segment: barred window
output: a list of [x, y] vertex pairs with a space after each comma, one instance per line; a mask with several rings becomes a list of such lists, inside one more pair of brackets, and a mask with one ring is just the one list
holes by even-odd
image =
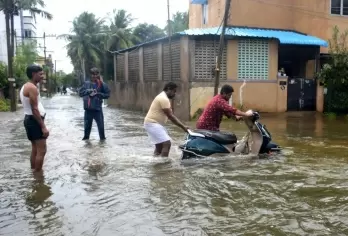
[[269, 45], [267, 40], [251, 39], [246, 39], [242, 40], [239, 40], [238, 45], [238, 79], [245, 80], [267, 80], [269, 71]]
[[[195, 75], [194, 79], [199, 80], [214, 80], [214, 73], [216, 65], [216, 57], [219, 51], [219, 42], [215, 42], [211, 40], [195, 40]], [[220, 77], [221, 80], [226, 80], [227, 76], [227, 42], [225, 41], [224, 45], [225, 45], [222, 56], [221, 60]]]

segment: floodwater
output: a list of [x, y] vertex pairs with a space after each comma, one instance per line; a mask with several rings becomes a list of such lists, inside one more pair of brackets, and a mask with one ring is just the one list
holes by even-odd
[[[142, 128], [143, 114], [105, 107], [105, 115], [107, 142], [99, 143], [96, 127], [94, 123], [91, 142], [81, 141], [83, 130], [83, 113], [81, 100], [75, 97], [58, 95], [45, 101], [47, 112], [47, 121], [51, 134], [48, 141], [48, 151], [44, 166], [44, 177], [33, 177], [29, 163], [30, 147], [22, 126], [22, 113], [0, 113], [0, 141], [1, 145], [0, 160], [0, 235], [32, 236], [49, 235], [83, 236], [96, 235], [104, 236], [125, 235], [183, 235], [188, 236], [213, 235], [348, 235], [348, 126], [345, 120], [328, 121], [316, 113], [291, 113], [279, 115], [268, 114], [261, 117], [261, 122], [266, 124], [275, 141], [285, 148], [285, 154], [264, 159], [244, 157], [180, 161], [178, 147], [185, 135], [173, 127], [168, 128], [174, 139], [174, 145], [169, 159], [152, 158], [153, 150]], [[223, 125], [226, 130], [233, 128], [239, 137], [246, 131], [243, 123], [231, 122]]]

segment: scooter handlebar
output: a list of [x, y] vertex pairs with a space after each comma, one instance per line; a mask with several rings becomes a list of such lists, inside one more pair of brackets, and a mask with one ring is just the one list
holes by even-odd
[[253, 121], [254, 122], [257, 120], [259, 120], [260, 116], [258, 112], [253, 112], [253, 119], [252, 117]]

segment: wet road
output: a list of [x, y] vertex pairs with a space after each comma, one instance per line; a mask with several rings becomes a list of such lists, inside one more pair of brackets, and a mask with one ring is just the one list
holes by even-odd
[[[51, 135], [48, 141], [48, 151], [44, 166], [44, 179], [34, 179], [29, 164], [30, 146], [26, 139], [22, 125], [22, 114], [0, 113], [0, 140], [1, 146], [0, 161], [0, 235], [53, 235], [80, 236], [99, 235], [103, 236], [124, 235], [189, 235], [348, 235], [348, 130], [347, 121], [326, 121], [319, 115], [296, 113], [284, 115], [266, 115], [261, 119], [272, 133], [274, 140], [286, 148], [286, 155], [263, 160], [254, 160], [246, 157], [182, 161], [176, 147], [184, 137], [176, 128], [169, 129], [175, 140], [170, 160], [151, 157], [153, 149], [149, 144], [142, 127], [142, 113], [105, 108], [107, 142], [99, 143], [95, 123], [93, 127], [91, 141], [87, 143], [81, 141], [83, 130], [83, 113], [81, 101], [75, 97], [58, 95], [44, 102], [47, 109], [47, 120]], [[233, 126], [238, 135], [244, 135], [244, 125], [233, 122], [224, 125], [225, 130]]]

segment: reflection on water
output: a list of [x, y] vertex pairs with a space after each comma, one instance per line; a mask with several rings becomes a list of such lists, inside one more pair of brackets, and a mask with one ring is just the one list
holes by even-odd
[[58, 209], [53, 202], [49, 200], [52, 195], [51, 187], [45, 183], [43, 172], [34, 174], [34, 179], [31, 184], [31, 191], [26, 194], [25, 202], [28, 211], [32, 216], [28, 215], [24, 218], [28, 221], [29, 226], [29, 230], [32, 234], [37, 235], [58, 235], [59, 229], [62, 225], [59, 215], [57, 215]]
[[[104, 236], [123, 235], [335, 235], [348, 235], [348, 167], [347, 163], [348, 129], [346, 120], [330, 121], [318, 113], [262, 114], [261, 120], [272, 134], [274, 141], [285, 148], [285, 154], [259, 159], [245, 156], [213, 158], [179, 161], [180, 153], [177, 147], [185, 136], [177, 127], [169, 126], [174, 143], [170, 158], [153, 158], [151, 146], [142, 127], [143, 114], [105, 107], [105, 116], [107, 141], [100, 143], [94, 123], [90, 142], [81, 141], [83, 133], [83, 115], [82, 102], [76, 97], [59, 95], [45, 101], [48, 113], [47, 120], [51, 135], [48, 141], [48, 151], [44, 167], [44, 176], [33, 176], [29, 166], [30, 145], [26, 139], [22, 125], [22, 112], [0, 114], [0, 126], [6, 128], [0, 132], [1, 151], [0, 156], [0, 235], [100, 235]], [[246, 132], [243, 122], [224, 122], [222, 128], [236, 133], [241, 138]]]

